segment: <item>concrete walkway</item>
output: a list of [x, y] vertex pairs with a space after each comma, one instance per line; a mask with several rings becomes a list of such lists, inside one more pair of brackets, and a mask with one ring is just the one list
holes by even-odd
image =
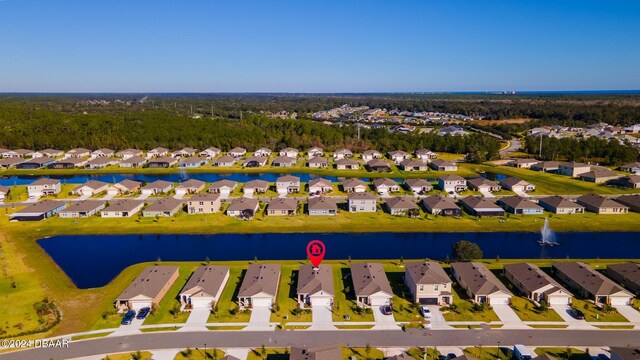
[[333, 330], [337, 329], [333, 324], [332, 315], [332, 311], [329, 306], [321, 305], [312, 306], [312, 321], [313, 325], [308, 330]]
[[488, 198], [495, 198], [495, 196], [489, 191], [485, 189], [481, 189], [479, 192], [481, 193], [483, 197]]
[[152, 360], [174, 360], [175, 356], [181, 351], [184, 349], [168, 349], [166, 350], [153, 350], [151, 351], [152, 355]]
[[[640, 324], [640, 312], [636, 310], [632, 307], [629, 305], [626, 305], [622, 306], [616, 306], [616, 308], [620, 314], [624, 316], [626, 318], [632, 323]], [[640, 328], [637, 324], [634, 329], [638, 329]]]
[[427, 305], [431, 313], [431, 318], [426, 319], [429, 320], [431, 325], [431, 329], [437, 330], [440, 329], [451, 329], [452, 327], [448, 325], [441, 311], [439, 306], [435, 305]]
[[241, 360], [246, 360], [251, 349], [247, 348], [229, 348], [227, 349], [222, 349], [225, 353], [225, 355], [230, 355], [235, 357]]
[[398, 330], [401, 328], [397, 324], [393, 315], [386, 315], [382, 313], [380, 307], [372, 307], [375, 323], [372, 329], [377, 330]]
[[503, 329], [524, 329], [529, 328], [518, 316], [512, 308], [508, 305], [493, 305], [492, 308], [503, 324]]
[[191, 312], [184, 326], [176, 331], [207, 331], [206, 325], [208, 321], [210, 313], [210, 309], [208, 308], [194, 308]]
[[248, 331], [262, 331], [275, 330], [275, 326], [270, 323], [271, 312], [269, 306], [254, 306], [251, 311], [251, 315], [249, 323], [243, 330]]

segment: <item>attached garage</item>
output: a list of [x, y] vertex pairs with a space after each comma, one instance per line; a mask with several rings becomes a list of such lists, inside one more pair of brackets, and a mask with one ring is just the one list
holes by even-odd
[[332, 297], [330, 296], [314, 296], [310, 297], [310, 305], [315, 306], [331, 306], [332, 304]]
[[264, 306], [268, 307], [272, 305], [273, 301], [273, 298], [269, 297], [252, 297], [251, 299], [252, 305], [253, 307], [260, 306]]
[[191, 304], [193, 308], [208, 308], [210, 307], [213, 300], [213, 298], [211, 297], [191, 297], [190, 300]]
[[378, 306], [389, 305], [391, 302], [391, 298], [389, 295], [382, 293], [378, 293], [373, 295], [372, 294], [369, 298], [370, 304], [372, 306]]
[[418, 301], [421, 305], [438, 305], [438, 298], [436, 297], [431, 297], [429, 298], [419, 298]]
[[508, 305], [510, 300], [510, 296], [506, 295], [493, 295], [488, 297], [490, 306], [491, 305]]
[[571, 301], [571, 297], [567, 296], [548, 296], [546, 300], [549, 306], [550, 305], [570, 305]]
[[130, 306], [131, 309], [137, 311], [143, 308], [152, 306], [152, 304], [151, 300], [133, 300], [129, 302]]
[[631, 297], [625, 296], [610, 296], [610, 305], [613, 306], [629, 305], [631, 300]]

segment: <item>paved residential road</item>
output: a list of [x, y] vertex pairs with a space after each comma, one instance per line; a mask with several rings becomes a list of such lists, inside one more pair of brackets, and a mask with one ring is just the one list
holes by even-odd
[[500, 151], [500, 155], [505, 156], [512, 152], [518, 151], [521, 147], [521, 142], [514, 138], [510, 140], [509, 141], [510, 146], [504, 150]]
[[314, 346], [333, 345], [339, 342], [345, 346], [363, 347], [368, 344], [373, 347], [451, 346], [510, 346], [516, 343], [534, 347], [545, 346], [559, 347], [576, 346], [598, 347], [617, 346], [640, 346], [640, 330], [555, 330], [551, 329], [511, 330], [418, 330], [412, 329], [405, 332], [394, 330], [281, 331], [221, 331], [146, 333], [126, 336], [98, 338], [73, 342], [66, 348], [32, 349], [8, 353], [0, 355], [0, 360], [67, 359], [108, 353], [129, 352], [148, 349], [159, 350], [165, 349], [200, 348], [206, 343], [208, 347], [230, 347], [237, 348], [266, 346], [267, 347]]

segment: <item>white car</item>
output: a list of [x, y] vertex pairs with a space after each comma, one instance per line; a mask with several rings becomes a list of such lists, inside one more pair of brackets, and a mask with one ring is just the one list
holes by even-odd
[[419, 310], [420, 314], [425, 318], [431, 318], [431, 312], [429, 308], [425, 306], [421, 306]]

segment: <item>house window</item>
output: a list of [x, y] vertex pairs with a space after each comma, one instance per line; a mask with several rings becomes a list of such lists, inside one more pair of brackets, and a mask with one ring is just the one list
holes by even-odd
[[424, 289], [424, 285], [419, 285], [419, 291], [423, 291]]
[[434, 290], [437, 291], [439, 286], [440, 285], [436, 284], [434, 286]]

